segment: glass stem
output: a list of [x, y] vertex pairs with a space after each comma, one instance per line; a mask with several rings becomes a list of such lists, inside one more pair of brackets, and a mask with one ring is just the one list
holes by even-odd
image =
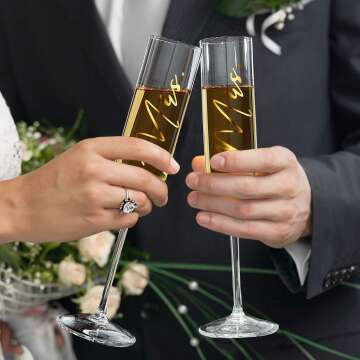
[[232, 315], [239, 316], [243, 315], [243, 308], [242, 301], [241, 286], [240, 269], [240, 265], [239, 238], [231, 236], [230, 238], [231, 244], [232, 268], [232, 272], [233, 294], [234, 302]]
[[107, 305], [109, 293], [117, 270], [118, 264], [122, 251], [125, 241], [128, 229], [120, 229], [118, 233], [117, 239], [114, 248], [110, 268], [106, 281], [99, 306], [96, 313], [96, 317], [106, 319]]

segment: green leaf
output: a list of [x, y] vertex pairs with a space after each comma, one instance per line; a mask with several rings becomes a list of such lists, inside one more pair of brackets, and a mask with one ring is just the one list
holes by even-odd
[[290, 337], [310, 346], [327, 353], [330, 354], [336, 355], [338, 359], [357, 360], [359, 360], [359, 357], [346, 354], [335, 350], [326, 346], [316, 343], [316, 342], [301, 336], [293, 333], [289, 331], [283, 330], [282, 332]]
[[49, 243], [45, 245], [44, 244], [44, 249], [43, 251], [40, 255], [39, 261], [43, 262], [48, 261], [50, 261], [54, 263], [58, 263], [62, 261], [64, 259], [68, 257], [72, 257], [76, 260], [78, 255], [78, 251], [76, 247], [70, 243], [64, 243], [52, 242], [54, 243]]
[[[157, 279], [159, 276], [159, 281], [163, 282], [167, 285], [169, 289], [175, 290], [182, 294], [183, 298], [190, 302], [203, 316], [208, 322], [216, 318], [219, 318], [220, 316], [203, 302], [195, 297], [192, 293], [185, 289], [184, 289], [177, 285], [172, 284], [171, 281], [162, 275], [158, 274], [153, 274]], [[226, 358], [228, 359], [233, 358], [227, 351], [218, 346], [216, 342], [209, 338], [203, 338], [214, 348]], [[239, 344], [233, 339], [230, 340], [237, 349], [244, 355], [246, 359], [250, 360], [252, 359], [250, 355], [243, 346]], [[196, 331], [198, 327], [193, 321], [189, 315], [186, 315], [188, 321]], [[174, 294], [169, 292], [168, 289], [167, 295], [176, 298]], [[257, 359], [261, 359], [261, 357], [256, 354], [255, 355]], [[180, 304], [179, 300], [175, 301]]]
[[74, 124], [70, 130], [66, 133], [65, 138], [65, 142], [68, 142], [74, 138], [77, 131], [79, 130], [80, 126], [85, 114], [85, 111], [82, 107], [79, 111], [74, 123]]
[[360, 284], [353, 283], [347, 282], [342, 282], [342, 285], [349, 287], [356, 288], [354, 289], [359, 289], [360, 291]]
[[299, 342], [290, 336], [288, 336], [288, 339], [301, 351], [308, 360], [316, 360], [316, 358], [311, 355]]
[[42, 263], [47, 257], [48, 253], [61, 246], [61, 243], [57, 242], [53, 242], [51, 243], [47, 243], [43, 245], [43, 249], [40, 255], [39, 261], [40, 260]]
[[2, 262], [9, 266], [15, 270], [19, 269], [20, 265], [20, 257], [18, 253], [13, 249], [12, 245], [1, 245], [0, 248], [0, 262]]
[[284, 7], [295, 4], [300, 2], [300, 0], [221, 0], [218, 5], [218, 11], [224, 15], [234, 17], [240, 18], [246, 16], [256, 13], [260, 11], [267, 11], [269, 12], [276, 11]]
[[54, 148], [50, 146], [47, 146], [43, 149], [42, 154], [43, 160], [45, 163], [48, 162], [54, 158], [56, 154]]
[[[227, 266], [207, 264], [178, 263], [154, 262], [145, 262], [144, 264], [148, 266], [152, 266], [161, 269], [185, 270], [202, 271], [227, 272], [231, 272], [231, 267]], [[242, 267], [241, 270], [242, 273], [246, 273], [264, 275], [278, 275], [277, 271], [272, 269]]]
[[242, 0], [235, 0], [237, 1], [231, 0], [221, 0], [218, 5], [218, 9], [222, 14], [226, 16], [237, 17], [241, 17], [246, 16], [251, 14]]
[[[184, 321], [168, 298], [161, 290], [158, 286], [157, 286], [151, 281], [150, 280], [149, 285], [152, 289], [159, 297], [163, 302], [182, 327], [188, 336], [192, 339], [193, 335], [187, 324]], [[206, 359], [203, 353], [200, 348], [201, 347], [197, 347], [195, 348], [201, 360]]]

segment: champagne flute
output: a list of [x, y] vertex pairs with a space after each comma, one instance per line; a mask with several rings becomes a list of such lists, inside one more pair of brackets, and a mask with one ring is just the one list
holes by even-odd
[[[147, 48], [125, 127], [122, 135], [141, 138], [158, 145], [173, 155], [199, 64], [201, 52], [200, 48], [157, 36], [151, 36]], [[137, 339], [126, 330], [108, 321], [106, 314], [109, 291], [112, 285], [128, 229], [120, 229], [114, 248], [110, 268], [100, 303], [97, 312], [93, 314], [62, 315], [58, 317], [59, 324], [73, 334], [87, 340], [115, 347], [125, 347], [133, 345]], [[127, 164], [142, 167], [151, 172], [165, 181], [168, 175], [143, 162], [133, 161], [123, 161]], [[129, 200], [125, 212], [129, 213], [136, 210]]]
[[[210, 158], [216, 154], [225, 151], [253, 149], [257, 147], [256, 123], [252, 39], [248, 37], [218, 37], [205, 39], [200, 42], [203, 55], [201, 66], [204, 149], [206, 165], [206, 172], [211, 173]], [[251, 317], [245, 314], [243, 310], [240, 277], [240, 267], [239, 238], [231, 236], [232, 274], [234, 304], [231, 315], [204, 325], [200, 327], [199, 332], [204, 336], [216, 338], [240, 338], [264, 336], [275, 333], [278, 329], [278, 325], [270, 322]]]

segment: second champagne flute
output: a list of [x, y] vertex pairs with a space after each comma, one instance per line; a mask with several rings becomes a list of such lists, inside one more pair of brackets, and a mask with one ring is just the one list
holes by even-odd
[[[204, 145], [206, 172], [211, 173], [210, 158], [216, 154], [227, 151], [255, 149], [257, 145], [255, 101], [253, 58], [253, 48], [252, 39], [248, 37], [217, 37], [205, 39], [200, 42], [203, 54], [201, 66]], [[240, 267], [239, 238], [230, 237], [231, 245], [233, 293], [234, 298], [233, 311], [229, 316], [204, 325], [199, 330], [202, 335], [217, 338], [243, 338], [270, 335], [278, 330], [278, 325], [267, 321], [248, 316], [243, 312], [240, 277]]]
[[[151, 36], [146, 52], [144, 60], [124, 130], [122, 135], [141, 138], [158, 145], [173, 155], [181, 127], [200, 60], [201, 51], [199, 47], [195, 47], [179, 42], [155, 36]], [[91, 341], [115, 347], [125, 347], [133, 345], [136, 340], [128, 331], [110, 322], [106, 315], [108, 295], [115, 275], [128, 229], [120, 229], [114, 248], [110, 268], [100, 303], [97, 312], [92, 314], [63, 315], [57, 318], [60, 325], [73, 334]], [[128, 164], [142, 167], [165, 180], [167, 175], [142, 162], [123, 161]], [[127, 193], [126, 198], [127, 202], [122, 211], [130, 213], [135, 210], [135, 204], [130, 201]]]

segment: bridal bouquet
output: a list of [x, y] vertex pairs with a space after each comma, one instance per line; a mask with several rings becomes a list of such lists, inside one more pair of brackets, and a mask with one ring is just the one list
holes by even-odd
[[[101, 282], [106, 274], [109, 257], [115, 238], [113, 233], [107, 231], [68, 243], [58, 243], [36, 244], [24, 241], [9, 245], [0, 246], [0, 310], [3, 314], [10, 313], [23, 313], [34, 307], [45, 304], [49, 301], [63, 298], [72, 295], [75, 301], [83, 312], [95, 312], [102, 292]], [[17, 126], [22, 148], [22, 174], [28, 173], [40, 167], [70, 147], [75, 144], [74, 135], [80, 121], [80, 115], [72, 130], [66, 132], [63, 128], [44, 128], [37, 121], [31, 126], [21, 122]], [[144, 265], [129, 262], [120, 269], [117, 278], [117, 284], [112, 288], [108, 307], [109, 317], [116, 316], [119, 307], [122, 289], [125, 294], [134, 295], [140, 295], [147, 285], [148, 271]], [[132, 260], [132, 248], [124, 250], [125, 260]], [[145, 254], [137, 252], [136, 255], [144, 258]]]

